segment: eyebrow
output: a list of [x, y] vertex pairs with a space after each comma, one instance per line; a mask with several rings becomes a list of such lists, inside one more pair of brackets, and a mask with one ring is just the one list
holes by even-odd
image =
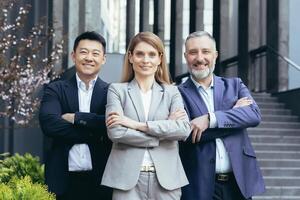
[[152, 50], [154, 51], [150, 51], [138, 50], [135, 49], [134, 52], [138, 52], [141, 53], [139, 52], [148, 53], [157, 53], [159, 52]]
[[95, 51], [102, 52], [102, 50], [96, 49], [92, 49], [90, 50], [86, 48], [81, 48], [78, 50], [84, 50], [91, 51]]

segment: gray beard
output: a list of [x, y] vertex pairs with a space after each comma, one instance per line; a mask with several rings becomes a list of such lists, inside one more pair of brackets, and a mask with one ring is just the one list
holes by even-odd
[[206, 78], [213, 73], [215, 67], [214, 65], [211, 67], [203, 70], [199, 70], [191, 69], [189, 67], [189, 72], [195, 80], [202, 80]]

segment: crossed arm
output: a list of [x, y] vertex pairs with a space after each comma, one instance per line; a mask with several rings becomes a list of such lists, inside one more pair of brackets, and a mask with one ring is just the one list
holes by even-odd
[[160, 120], [141, 122], [134, 119], [128, 117], [124, 112], [122, 106], [121, 99], [118, 92], [112, 87], [110, 87], [108, 93], [108, 102], [106, 110], [106, 123], [108, 130], [108, 136], [113, 142], [126, 144], [139, 147], [152, 147], [159, 146], [159, 141], [164, 139], [169, 140], [183, 140], [187, 138], [190, 132], [190, 127], [188, 117], [184, 110], [183, 103], [179, 91], [173, 97], [170, 110], [171, 114], [164, 119]]
[[[105, 116], [92, 113], [83, 113], [79, 112], [73, 113], [63, 113], [62, 108], [62, 102], [60, 102], [59, 89], [54, 84], [46, 87], [44, 93], [43, 98], [41, 104], [39, 117], [40, 123], [42, 129], [44, 134], [52, 138], [56, 138], [64, 140], [69, 142], [76, 143], [84, 143], [88, 141], [94, 133], [99, 134], [103, 133], [103, 131], [96, 131], [101, 129], [101, 130], [105, 129]], [[80, 121], [85, 123], [80, 124]], [[93, 130], [95, 131], [88, 131]]]
[[[191, 135], [192, 143], [194, 143], [199, 142], [204, 131], [205, 131], [209, 128], [215, 128], [216, 124], [212, 125], [214, 127], [210, 127], [210, 123], [209, 114], [205, 114], [205, 115], [200, 116], [190, 121], [191, 125], [192, 132]], [[247, 97], [245, 97], [238, 99], [238, 100], [235, 104], [232, 109], [241, 108], [253, 104], [253, 100]]]

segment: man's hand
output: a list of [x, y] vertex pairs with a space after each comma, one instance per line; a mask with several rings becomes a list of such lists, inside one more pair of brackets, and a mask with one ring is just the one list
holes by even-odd
[[146, 123], [139, 122], [131, 119], [116, 112], [112, 112], [110, 113], [109, 113], [107, 118], [106, 121], [106, 125], [109, 129], [110, 128], [116, 125], [121, 125], [125, 127], [133, 129], [138, 130], [145, 132], [148, 130], [148, 127]]
[[252, 98], [251, 100], [249, 97], [244, 97], [240, 99], [238, 99], [238, 100], [234, 106], [233, 108], [244, 107], [244, 106], [248, 106], [252, 104], [253, 104]]
[[178, 109], [173, 112], [169, 114], [168, 119], [171, 120], [178, 120], [185, 119], [186, 114], [184, 110], [180, 109]]
[[65, 120], [73, 124], [74, 124], [75, 114], [73, 113], [66, 113], [61, 116], [64, 120]]
[[208, 114], [204, 115], [203, 115], [194, 119], [190, 122], [192, 131], [192, 143], [195, 143], [200, 141], [202, 134], [209, 126]]

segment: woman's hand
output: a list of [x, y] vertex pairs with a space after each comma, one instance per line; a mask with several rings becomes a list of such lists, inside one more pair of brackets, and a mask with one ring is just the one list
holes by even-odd
[[168, 119], [171, 120], [180, 120], [185, 119], [186, 115], [185, 111], [181, 109], [176, 109], [175, 111], [169, 114]]
[[107, 118], [106, 121], [106, 126], [109, 128], [111, 128], [116, 125], [120, 125], [129, 128], [142, 131], [145, 132], [148, 130], [148, 127], [146, 123], [138, 122], [116, 112], [112, 112], [110, 113], [109, 113]]

